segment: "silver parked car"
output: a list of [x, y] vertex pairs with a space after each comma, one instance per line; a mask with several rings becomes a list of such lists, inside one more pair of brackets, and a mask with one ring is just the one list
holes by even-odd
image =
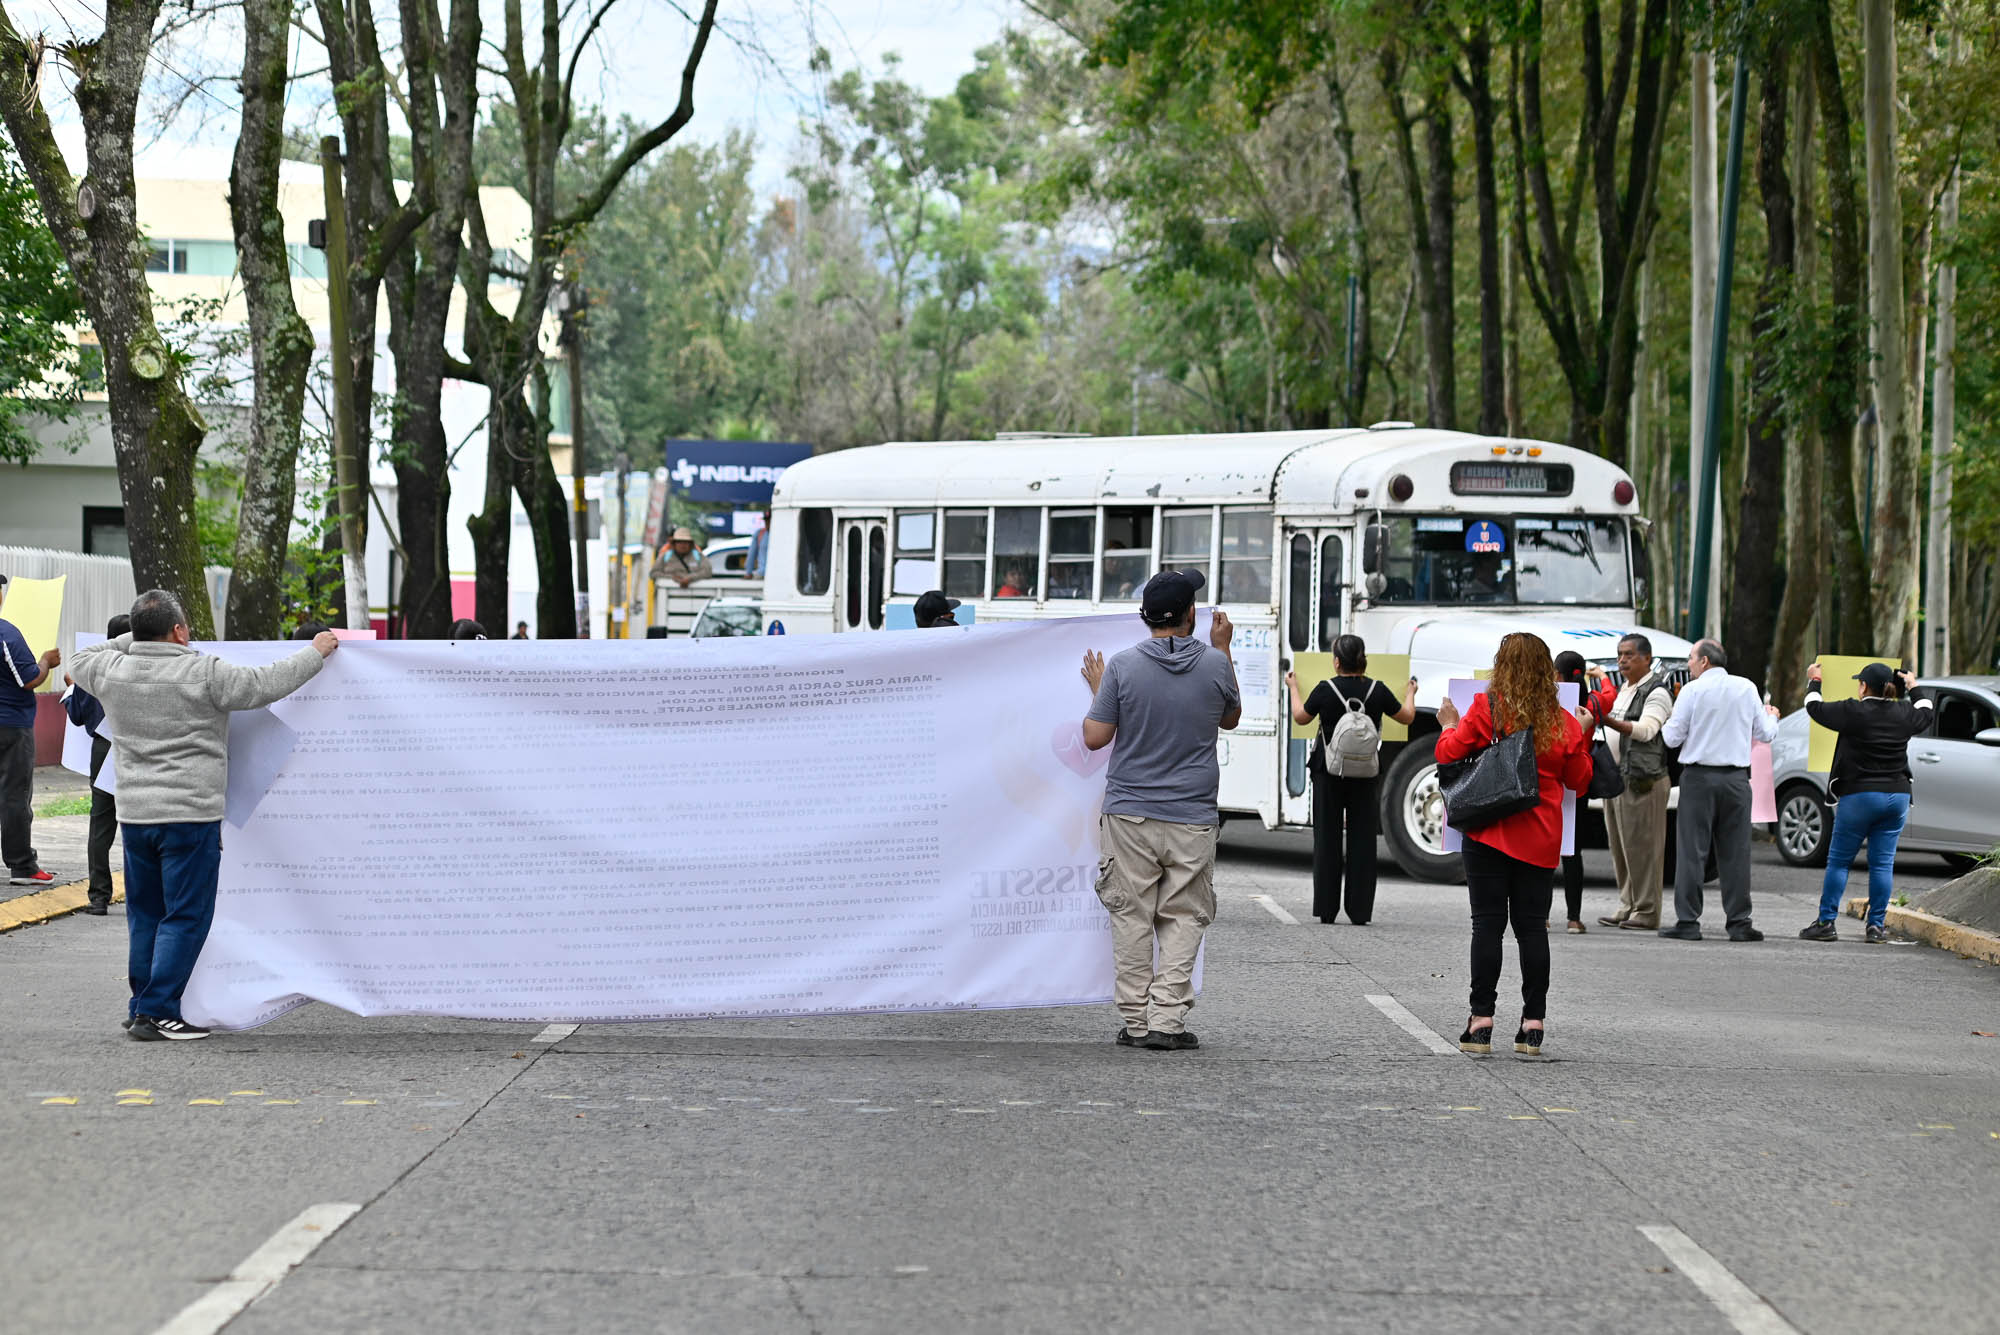
[[[1931, 729], [1908, 742], [1914, 796], [1900, 846], [1901, 850], [1936, 852], [1961, 871], [2000, 840], [2000, 725], [2000, 676], [1958, 676], [1920, 679], [1911, 698], [1929, 698], [1935, 703]], [[1781, 856], [1792, 865], [1824, 866], [1834, 816], [1826, 795], [1827, 774], [1807, 771], [1809, 718], [1802, 709], [1781, 720], [1773, 752], [1777, 807], [1776, 842]]]

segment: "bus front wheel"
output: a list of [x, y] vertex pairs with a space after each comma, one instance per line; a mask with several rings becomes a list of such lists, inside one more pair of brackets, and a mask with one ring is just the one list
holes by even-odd
[[1442, 833], [1444, 810], [1433, 752], [1436, 733], [1416, 737], [1400, 749], [1390, 765], [1383, 782], [1382, 825], [1392, 855], [1405, 874], [1419, 880], [1440, 883], [1463, 883], [1461, 857], [1443, 850]]

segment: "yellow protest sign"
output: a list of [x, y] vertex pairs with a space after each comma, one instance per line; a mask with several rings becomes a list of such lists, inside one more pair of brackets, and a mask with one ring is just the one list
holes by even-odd
[[[1409, 656], [1402, 654], [1381, 654], [1369, 652], [1367, 676], [1384, 684], [1400, 702], [1405, 696], [1409, 674]], [[1334, 661], [1331, 653], [1301, 653], [1293, 656], [1293, 670], [1297, 676], [1302, 697], [1309, 697], [1314, 687], [1333, 675]], [[1408, 727], [1385, 716], [1381, 728], [1382, 741], [1388, 742], [1408, 740]], [[1293, 724], [1291, 736], [1297, 740], [1307, 740], [1314, 736], [1319, 725], [1316, 721], [1305, 725]]]
[[[37, 657], [57, 645], [66, 579], [66, 575], [48, 579], [13, 578], [7, 583], [5, 603], [0, 605], [0, 615], [15, 626]], [[45, 691], [61, 689], [63, 676], [60, 671], [51, 673], [40, 689]]]
[[[1903, 664], [1900, 657], [1888, 655], [1851, 656], [1822, 654], [1818, 660], [1822, 671], [1821, 696], [1827, 702], [1857, 699], [1859, 683], [1853, 680], [1854, 675], [1869, 663], [1882, 662], [1898, 669]], [[1813, 722], [1810, 727], [1808, 769], [1816, 774], [1830, 772], [1838, 737], [1836, 733]]]

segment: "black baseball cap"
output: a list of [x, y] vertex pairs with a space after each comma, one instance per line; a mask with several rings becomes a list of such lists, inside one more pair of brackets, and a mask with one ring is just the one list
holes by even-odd
[[1205, 585], [1205, 576], [1197, 571], [1163, 571], [1151, 577], [1145, 586], [1142, 595], [1142, 617], [1149, 625], [1164, 626], [1175, 624], [1183, 618], [1194, 604], [1196, 595]]
[[946, 597], [941, 590], [932, 590], [924, 593], [916, 599], [913, 610], [916, 623], [920, 628], [929, 626], [961, 605], [961, 600]]
[[1892, 684], [1896, 679], [1894, 670], [1884, 662], [1873, 662], [1864, 666], [1862, 670], [1853, 675], [1853, 679], [1859, 681], [1873, 690], [1880, 690]]

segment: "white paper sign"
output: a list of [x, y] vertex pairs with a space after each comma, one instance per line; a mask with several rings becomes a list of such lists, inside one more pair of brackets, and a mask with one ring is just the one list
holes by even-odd
[[[1470, 710], [1474, 698], [1486, 692], [1491, 683], [1484, 679], [1452, 678], [1448, 683], [1447, 695], [1462, 716]], [[1560, 851], [1566, 856], [1576, 853], [1577, 794], [1565, 789], [1563, 795], [1563, 827]], [[1572, 714], [1582, 705], [1579, 687], [1574, 683], [1557, 683], [1558, 702]], [[1463, 835], [1445, 819], [1441, 832], [1442, 846], [1445, 852], [1462, 851]]]
[[[671, 656], [644, 642], [389, 642], [344, 644], [319, 676], [271, 712], [296, 736], [287, 763], [225, 847], [215, 924], [183, 1003], [194, 1023], [241, 1029], [315, 998], [360, 1014], [418, 1014], [549, 1022], [995, 1008], [1105, 1002], [1113, 979], [1108, 921], [1094, 893], [1106, 755], [1079, 745], [1089, 692], [1077, 669], [1087, 648], [1112, 653], [1139, 639], [1129, 615], [888, 635], [741, 637], [689, 642]], [[212, 645], [234, 661], [267, 662], [295, 645]]]

